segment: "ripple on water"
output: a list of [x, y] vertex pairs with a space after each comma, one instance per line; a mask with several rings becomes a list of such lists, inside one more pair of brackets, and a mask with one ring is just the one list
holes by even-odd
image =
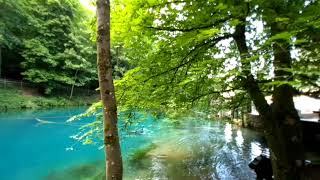
[[[231, 124], [222, 125], [218, 125], [214, 123], [196, 125], [195, 127], [193, 123], [193, 127], [180, 125], [178, 129], [174, 129], [174, 131], [167, 130], [164, 136], [158, 135], [157, 139], [153, 139], [155, 147], [146, 154], [144, 161], [148, 161], [145, 167], [136, 167], [140, 173], [136, 175], [136, 178], [157, 179], [175, 179], [179, 180], [186, 179], [223, 179], [227, 180], [234, 179], [245, 180], [250, 179], [254, 179], [255, 175], [248, 167], [247, 164], [251, 161], [256, 150], [254, 148], [250, 147], [252, 142], [257, 143], [262, 148], [264, 147], [254, 138], [260, 135], [249, 130], [245, 130], [233, 127]], [[145, 171], [138, 168], [143, 168], [148, 169]], [[249, 133], [254, 135], [246, 137]], [[135, 167], [130, 167], [134, 169]]]

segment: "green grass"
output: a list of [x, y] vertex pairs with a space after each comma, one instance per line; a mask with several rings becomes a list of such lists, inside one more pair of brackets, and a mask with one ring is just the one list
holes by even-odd
[[5, 111], [13, 109], [37, 109], [54, 107], [73, 106], [81, 106], [90, 104], [93, 102], [97, 101], [98, 99], [97, 95], [89, 96], [74, 97], [70, 100], [66, 97], [61, 96], [57, 97], [53, 96], [48, 97], [38, 96], [23, 96], [22, 91], [15, 88], [10, 88], [4, 89], [0, 88], [0, 111]]

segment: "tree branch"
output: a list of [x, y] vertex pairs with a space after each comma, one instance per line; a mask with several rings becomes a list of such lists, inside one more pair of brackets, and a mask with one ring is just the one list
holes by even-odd
[[315, 91], [301, 92], [300, 90], [299, 94], [301, 95], [305, 95], [316, 99], [320, 99], [320, 89], [319, 91]]
[[311, 78], [306, 75], [302, 74], [298, 74], [295, 76], [299, 76], [297, 77], [300, 78], [304, 80], [309, 84], [315, 87], [320, 89], [320, 85], [319, 85], [315, 82], [311, 80]]
[[226, 35], [222, 36], [216, 38], [212, 40], [206, 40], [199, 44], [187, 53], [187, 54], [182, 60], [183, 63], [180, 64], [167, 70], [160, 73], [152, 76], [145, 80], [144, 82], [150, 81], [149, 80], [159, 76], [163, 75], [167, 73], [178, 69], [182, 67], [195, 61], [196, 59], [194, 58], [190, 60], [185, 62], [185, 61], [191, 54], [195, 52], [199, 49], [207, 45], [213, 46], [214, 45], [221, 41], [221, 40], [230, 38], [233, 35], [229, 34], [224, 34]]
[[[270, 115], [271, 109], [264, 97], [264, 94], [262, 93], [260, 88], [256, 80], [252, 75], [250, 70], [246, 70], [244, 71], [245, 77], [240, 77], [242, 84], [242, 85], [246, 90], [254, 103], [260, 115], [264, 116], [265, 117], [269, 117]], [[236, 42], [239, 52], [241, 56], [241, 60], [244, 65], [245, 66], [250, 67], [250, 63], [246, 62], [245, 61], [245, 60], [249, 54], [247, 44], [246, 46], [245, 28], [245, 24], [246, 22], [245, 18], [238, 18], [243, 22], [239, 23], [236, 27], [236, 30], [233, 37]]]
[[155, 4], [148, 7], [152, 8], [153, 7], [164, 6], [172, 4], [173, 4], [187, 3], [187, 1], [179, 0], [175, 0], [173, 1], [169, 1], [171, 2], [166, 1], [168, 2], [162, 2], [164, 3]]
[[209, 95], [215, 94], [219, 94], [227, 92], [230, 92], [235, 90], [239, 88], [230, 88], [232, 89], [227, 89], [219, 91], [210, 91], [206, 93], [202, 94], [200, 94], [197, 96], [192, 98], [191, 101], [193, 102], [202, 98]]
[[159, 27], [150, 26], [144, 27], [147, 28], [152, 29], [160, 31], [164, 31], [179, 32], [189, 32], [197, 30], [205, 29], [209, 29], [222, 23], [224, 23], [229, 20], [230, 20], [231, 17], [226, 17], [228, 18], [221, 19], [214, 22], [210, 24], [204, 25], [198, 27], [184, 28], [167, 27], [163, 27], [157, 26]]

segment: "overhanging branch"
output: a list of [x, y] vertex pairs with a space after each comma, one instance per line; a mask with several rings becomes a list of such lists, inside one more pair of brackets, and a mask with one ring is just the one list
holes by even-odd
[[207, 45], [212, 46], [216, 44], [222, 40], [227, 39], [233, 36], [230, 34], [224, 34], [226, 35], [215, 38], [211, 40], [206, 40], [196, 46], [191, 50], [187, 53], [187, 55], [182, 58], [182, 63], [177, 65], [177, 66], [171, 68], [162, 72], [157, 74], [150, 77], [143, 82], [145, 82], [149, 81], [149, 80], [154, 78], [165, 74], [172, 71], [176, 71], [178, 69], [195, 61], [196, 61], [196, 58], [194, 58], [188, 61], [184, 61], [189, 57], [195, 52], [201, 48]]
[[155, 4], [147, 7], [153, 8], [151, 7], [156, 7], [169, 5], [174, 4], [187, 3], [187, 1], [179, 0], [176, 0], [172, 1], [168, 2], [168, 1], [166, 2]]
[[222, 19], [221, 19], [214, 22], [210, 24], [204, 25], [198, 27], [184, 28], [167, 27], [163, 27], [159, 26], [158, 27], [152, 26], [147, 26], [146, 28], [152, 29], [160, 31], [164, 31], [179, 32], [188, 32], [204, 29], [210, 29], [214, 27], [219, 25], [220, 24], [224, 23], [229, 20], [230, 20], [231, 17], [226, 18]]
[[200, 94], [197, 96], [192, 98], [191, 101], [193, 102], [202, 98], [209, 95], [215, 94], [219, 94], [227, 92], [231, 92], [236, 90], [239, 88], [229, 88], [231, 89], [226, 89], [218, 91], [210, 91], [206, 93]]

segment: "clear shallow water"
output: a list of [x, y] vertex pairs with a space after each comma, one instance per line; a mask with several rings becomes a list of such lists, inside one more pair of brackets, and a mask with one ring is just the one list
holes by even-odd
[[[155, 120], [151, 117], [146, 117], [144, 121], [134, 125], [121, 133], [121, 141], [124, 164], [124, 179], [131, 180], [135, 179], [176, 180], [210, 179], [233, 180], [249, 180], [255, 178], [255, 174], [246, 165], [256, 156], [262, 153], [269, 154], [259, 133], [245, 129], [238, 128], [227, 123], [197, 119], [185, 119], [180, 123], [171, 123], [167, 120]], [[0, 180], [46, 180], [101, 179], [104, 167], [103, 161], [104, 157], [104, 151], [98, 149], [98, 145], [82, 145], [68, 137], [77, 133], [80, 124], [76, 123], [69, 125], [63, 123], [71, 116], [83, 112], [84, 108], [58, 109], [30, 112], [20, 112], [0, 113], [0, 140], [1, 144], [0, 153]], [[39, 125], [36, 118], [56, 122], [51, 124]], [[87, 118], [79, 123], [84, 123], [91, 120]], [[73, 147], [72, 151], [67, 149]]]

